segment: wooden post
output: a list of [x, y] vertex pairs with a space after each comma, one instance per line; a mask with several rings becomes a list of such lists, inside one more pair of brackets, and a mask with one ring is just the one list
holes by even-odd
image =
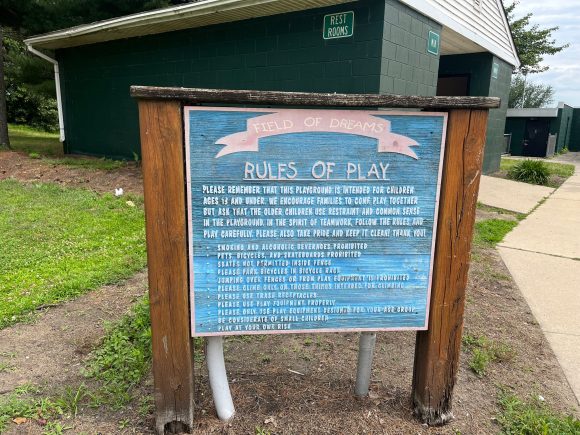
[[458, 366], [463, 324], [464, 305], [472, 237], [486, 133], [488, 110], [450, 110], [449, 114], [436, 243], [429, 324], [429, 330], [417, 332], [412, 396], [415, 414], [425, 423], [432, 425], [441, 425], [451, 420], [452, 394]]
[[139, 109], [146, 219], [150, 306], [151, 314], [156, 431], [159, 435], [166, 432], [189, 431], [193, 423], [194, 398], [193, 385], [193, 355], [190, 334], [188, 284], [188, 249], [185, 186], [182, 108], [180, 101], [139, 100]]

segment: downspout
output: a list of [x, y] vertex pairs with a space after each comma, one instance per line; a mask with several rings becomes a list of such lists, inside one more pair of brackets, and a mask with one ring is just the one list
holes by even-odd
[[59, 139], [61, 143], [65, 141], [65, 134], [63, 112], [61, 89], [60, 80], [59, 66], [58, 61], [37, 50], [30, 45], [26, 44], [27, 48], [30, 52], [47, 61], [54, 65], [54, 72], [56, 92], [57, 102], [58, 117], [59, 123], [60, 139]]

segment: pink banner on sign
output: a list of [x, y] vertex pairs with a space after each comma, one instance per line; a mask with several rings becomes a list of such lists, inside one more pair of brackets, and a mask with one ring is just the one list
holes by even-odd
[[378, 139], [378, 152], [383, 153], [387, 152], [402, 154], [417, 159], [419, 159], [411, 147], [418, 146], [417, 142], [405, 136], [400, 135], [390, 132], [390, 121], [373, 116], [367, 112], [358, 112], [305, 110], [299, 111], [292, 110], [278, 112], [252, 118], [247, 121], [247, 129], [221, 138], [215, 144], [226, 146], [215, 156], [219, 158], [229, 154], [241, 152], [259, 152], [259, 139], [272, 136], [294, 133], [317, 132], [337, 133], [357, 135]]

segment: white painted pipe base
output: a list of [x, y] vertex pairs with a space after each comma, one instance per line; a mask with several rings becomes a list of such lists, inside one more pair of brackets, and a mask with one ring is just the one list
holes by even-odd
[[210, 385], [216, 410], [218, 417], [221, 421], [229, 421], [235, 416], [235, 410], [228, 382], [224, 359], [223, 348], [223, 341], [222, 337], [208, 337], [206, 340], [206, 358], [208, 369]]
[[355, 396], [364, 397], [368, 395], [370, 383], [374, 351], [376, 340], [376, 332], [361, 332], [359, 342], [359, 347], [357, 371], [355, 387]]

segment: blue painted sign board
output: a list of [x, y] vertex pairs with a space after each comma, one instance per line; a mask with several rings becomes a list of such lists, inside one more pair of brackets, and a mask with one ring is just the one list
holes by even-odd
[[190, 291], [192, 332], [194, 336], [331, 331], [394, 330], [400, 329], [423, 330], [427, 327], [443, 151], [447, 119], [445, 113], [335, 110], [262, 109], [185, 107], [185, 118], [190, 248]]

